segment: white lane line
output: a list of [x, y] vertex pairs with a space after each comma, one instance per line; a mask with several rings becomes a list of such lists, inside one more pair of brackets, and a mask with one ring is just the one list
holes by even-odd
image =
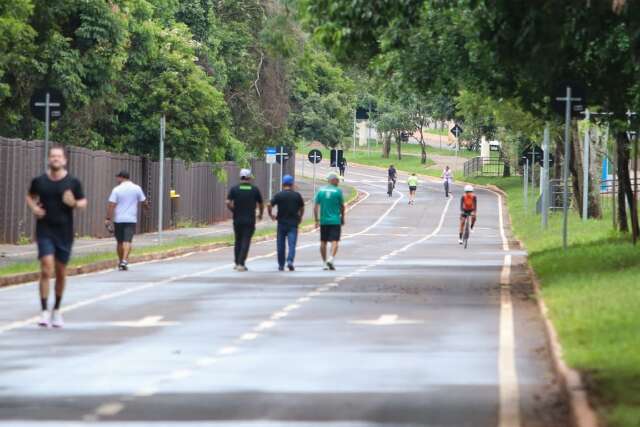
[[112, 402], [100, 405], [95, 411], [95, 415], [103, 417], [108, 417], [116, 415], [124, 409], [124, 405], [120, 402]]
[[248, 341], [252, 340], [256, 340], [254, 339], [258, 338], [259, 334], [253, 332], [249, 332], [244, 334], [240, 337], [240, 340]]
[[284, 311], [289, 312], [297, 309], [301, 306], [297, 304], [290, 304], [288, 305], [281, 310]]
[[196, 362], [196, 365], [202, 367], [206, 367], [216, 363], [218, 359], [211, 357], [201, 357], [203, 358], [199, 358]]
[[194, 374], [191, 370], [187, 369], [182, 369], [180, 370], [176, 370], [171, 373], [169, 378], [172, 380], [178, 380], [185, 379], [190, 377]]
[[310, 301], [310, 298], [308, 297], [302, 297], [297, 300], [298, 303], [304, 303]]
[[262, 322], [253, 329], [256, 331], [263, 331], [267, 329], [269, 329], [275, 326], [276, 322], [272, 321], [264, 321]]
[[218, 352], [219, 355], [230, 355], [235, 353], [239, 350], [237, 347], [233, 346], [228, 346], [220, 349]]
[[152, 396], [157, 393], [158, 389], [154, 386], [145, 386], [136, 391], [134, 394], [135, 397], [147, 397]]
[[271, 315], [270, 319], [273, 320], [278, 320], [283, 318], [287, 316], [288, 314], [287, 312], [283, 311], [278, 311]]
[[500, 340], [498, 362], [500, 390], [499, 393], [500, 398], [499, 415], [499, 427], [521, 427], [519, 386], [515, 358], [515, 345], [514, 332], [513, 309], [511, 298], [509, 275], [511, 264], [511, 255], [504, 256], [504, 263], [501, 275], [501, 290], [500, 294], [501, 298], [500, 319]]

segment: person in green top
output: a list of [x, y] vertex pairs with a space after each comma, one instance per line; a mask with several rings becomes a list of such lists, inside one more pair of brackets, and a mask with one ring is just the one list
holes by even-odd
[[[345, 211], [344, 200], [342, 190], [338, 188], [339, 178], [335, 172], [330, 172], [327, 177], [329, 185], [320, 188], [315, 197], [314, 214], [316, 227], [320, 226], [320, 237], [321, 243], [320, 250], [325, 270], [335, 270], [334, 259], [337, 254], [341, 233], [341, 228], [345, 222]], [[327, 243], [331, 241], [331, 255], [327, 258]]]
[[407, 180], [407, 183], [409, 187], [409, 204], [412, 205], [415, 203], [415, 195], [417, 187], [418, 181], [418, 179], [415, 173], [412, 173]]

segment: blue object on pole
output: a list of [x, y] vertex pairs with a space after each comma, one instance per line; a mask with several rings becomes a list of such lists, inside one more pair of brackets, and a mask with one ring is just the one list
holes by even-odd
[[601, 192], [607, 192], [608, 190], [608, 170], [609, 162], [608, 157], [604, 156], [606, 157], [603, 160], [602, 171], [602, 175]]
[[276, 155], [277, 153], [277, 151], [275, 147], [267, 147], [265, 153], [267, 154]]

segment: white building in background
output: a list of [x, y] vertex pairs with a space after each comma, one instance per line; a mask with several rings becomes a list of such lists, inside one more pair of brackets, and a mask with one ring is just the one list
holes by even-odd
[[358, 146], [367, 146], [367, 139], [378, 140], [378, 134], [375, 128], [372, 123], [368, 120], [357, 120], [355, 130], [356, 134], [356, 138]]
[[480, 153], [480, 157], [488, 159], [491, 157], [491, 151], [500, 151], [500, 142], [496, 140], [489, 141], [483, 136], [481, 140]]

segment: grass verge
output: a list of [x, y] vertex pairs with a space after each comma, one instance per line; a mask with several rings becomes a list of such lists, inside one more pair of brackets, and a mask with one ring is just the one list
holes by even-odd
[[[229, 234], [227, 235], [212, 237], [186, 237], [180, 238], [157, 245], [135, 248], [132, 252], [132, 256], [164, 253], [180, 249], [191, 248], [196, 249], [201, 246], [207, 246], [215, 244], [233, 244], [233, 236]], [[17, 275], [21, 274], [39, 272], [39, 262], [35, 260], [24, 262], [16, 262], [0, 267], [0, 277]], [[105, 261], [116, 260], [114, 251], [90, 253], [89, 254], [72, 257], [69, 267], [79, 267]], [[343, 185], [346, 203], [349, 204], [355, 201], [358, 195], [357, 190], [351, 186]], [[254, 238], [274, 236], [276, 232], [276, 227], [274, 225], [256, 230]], [[306, 219], [301, 223], [300, 227], [305, 227], [313, 224], [313, 219]]]
[[581, 372], [590, 390], [590, 394], [601, 418], [611, 427], [640, 427], [640, 248], [631, 244], [629, 238], [612, 230], [611, 217], [600, 220], [581, 221], [574, 211], [569, 222], [569, 249], [565, 252], [562, 248], [562, 217], [558, 214], [550, 215], [548, 231], [542, 232], [539, 216], [534, 214], [531, 199], [528, 211], [524, 207], [521, 178], [478, 178], [469, 180], [481, 184], [495, 184], [508, 194], [507, 201], [515, 235], [525, 243], [531, 264], [542, 284], [542, 293], [559, 336], [567, 363]]

